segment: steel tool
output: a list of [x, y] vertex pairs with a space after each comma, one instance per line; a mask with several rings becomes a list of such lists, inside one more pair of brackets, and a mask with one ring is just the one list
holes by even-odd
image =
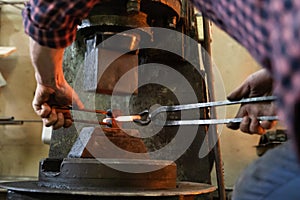
[[[105, 110], [79, 109], [68, 106], [62, 107], [56, 106], [52, 106], [58, 111], [67, 111], [71, 110], [75, 111], [88, 112], [100, 114], [107, 116], [101, 121], [94, 121], [79, 119], [73, 119], [74, 122], [84, 123], [91, 124], [98, 124], [102, 125], [111, 126], [115, 122], [134, 122], [140, 125], [145, 126], [152, 122], [156, 125], [165, 126], [192, 125], [199, 125], [220, 124], [237, 123], [242, 122], [242, 118], [215, 119], [210, 119], [180, 120], [172, 120], [162, 121], [155, 119], [159, 114], [165, 112], [170, 112], [188, 110], [203, 108], [232, 105], [237, 104], [252, 103], [273, 101], [276, 100], [276, 96], [264, 96], [262, 97], [247, 98], [237, 101], [231, 101], [227, 100], [223, 101], [208, 102], [191, 104], [168, 106], [163, 106], [159, 107], [151, 112], [145, 110], [135, 115], [113, 116], [113, 113], [109, 110], [105, 111]], [[0, 125], [20, 125], [26, 122], [43, 122], [40, 120], [35, 120], [31, 119], [27, 120], [15, 120], [14, 117], [2, 117], [0, 120]], [[263, 121], [272, 120], [278, 120], [278, 116], [259, 116], [257, 120]]]
[[[155, 120], [155, 117], [159, 114], [163, 112], [170, 112], [188, 110], [203, 108], [232, 105], [237, 104], [265, 102], [277, 100], [275, 96], [265, 96], [261, 97], [246, 98], [238, 101], [231, 101], [227, 100], [223, 101], [208, 102], [182, 105], [166, 106], [159, 107], [151, 112], [146, 110], [142, 112], [143, 116], [141, 116], [141, 119], [135, 120], [133, 121], [141, 125], [147, 125], [152, 122], [157, 125], [169, 126], [186, 125], [199, 125], [220, 124], [237, 123], [242, 122], [243, 118], [215, 119], [208, 119], [186, 120], [169, 120], [165, 121]], [[278, 120], [278, 116], [259, 116], [257, 120], [263, 121], [268, 120], [272, 121], [274, 120]]]

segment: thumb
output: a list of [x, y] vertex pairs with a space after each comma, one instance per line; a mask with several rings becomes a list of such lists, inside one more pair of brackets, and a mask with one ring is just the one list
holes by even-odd
[[243, 99], [241, 98], [249, 97], [250, 91], [250, 87], [248, 83], [249, 82], [244, 82], [242, 85], [237, 88], [227, 96], [227, 99], [231, 101], [235, 101]]

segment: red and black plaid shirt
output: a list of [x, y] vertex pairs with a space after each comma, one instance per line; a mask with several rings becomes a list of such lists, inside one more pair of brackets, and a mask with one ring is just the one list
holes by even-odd
[[76, 34], [77, 25], [87, 16], [91, 9], [96, 4], [100, 2], [100, 0], [68, 0], [57, 1], [37, 0], [31, 0], [25, 5], [25, 9], [23, 11], [23, 21], [26, 33], [41, 45], [46, 46], [53, 48], [63, 48], [71, 44], [75, 40]]
[[214, 0], [193, 0], [196, 7], [206, 16], [235, 39], [246, 48], [255, 59], [263, 66], [270, 70], [275, 80], [275, 94], [279, 99], [279, 115], [285, 121], [290, 133], [293, 133], [298, 143], [300, 154], [300, 1], [298, 0]]
[[[205, 0], [193, 0], [194, 4], [202, 13], [244, 46], [261, 65], [268, 68], [272, 73], [275, 79], [276, 88], [275, 92], [279, 98], [280, 108], [279, 110], [293, 133], [300, 133], [300, 115], [300, 0]], [[23, 11], [25, 30], [27, 34], [42, 45], [48, 46], [54, 48], [62, 48], [71, 44], [75, 37], [76, 33], [76, 27], [82, 18], [86, 17], [92, 7], [100, 1], [92, 0], [51, 1], [31, 0]]]

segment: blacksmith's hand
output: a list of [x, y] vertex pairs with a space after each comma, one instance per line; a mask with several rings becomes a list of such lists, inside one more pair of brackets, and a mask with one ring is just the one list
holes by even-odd
[[[236, 130], [239, 129], [243, 132], [253, 134], [264, 134], [266, 129], [270, 129], [276, 124], [275, 121], [258, 121], [257, 116], [271, 116], [276, 115], [276, 108], [274, 102], [261, 102], [259, 103], [254, 103], [242, 104], [239, 109], [236, 115], [236, 118], [243, 118], [243, 121], [240, 123], [231, 123], [227, 125], [228, 128]], [[273, 81], [271, 76], [265, 68], [256, 72], [251, 75], [236, 89], [228, 96], [228, 100], [235, 101], [244, 98], [256, 97], [261, 96], [268, 96], [272, 94], [273, 86]]]

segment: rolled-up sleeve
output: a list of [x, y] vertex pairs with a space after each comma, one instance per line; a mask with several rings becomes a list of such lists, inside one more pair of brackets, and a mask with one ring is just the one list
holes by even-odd
[[75, 39], [76, 35], [77, 26], [83, 18], [87, 16], [89, 12], [95, 4], [99, 3], [99, 0], [89, 1], [82, 0], [74, 1], [53, 1], [45, 0], [41, 1], [35, 0], [31, 0], [25, 4], [25, 7], [22, 13], [23, 17], [23, 21], [25, 33], [29, 35], [30, 37], [41, 45], [53, 48], [63, 48], [70, 45]]

